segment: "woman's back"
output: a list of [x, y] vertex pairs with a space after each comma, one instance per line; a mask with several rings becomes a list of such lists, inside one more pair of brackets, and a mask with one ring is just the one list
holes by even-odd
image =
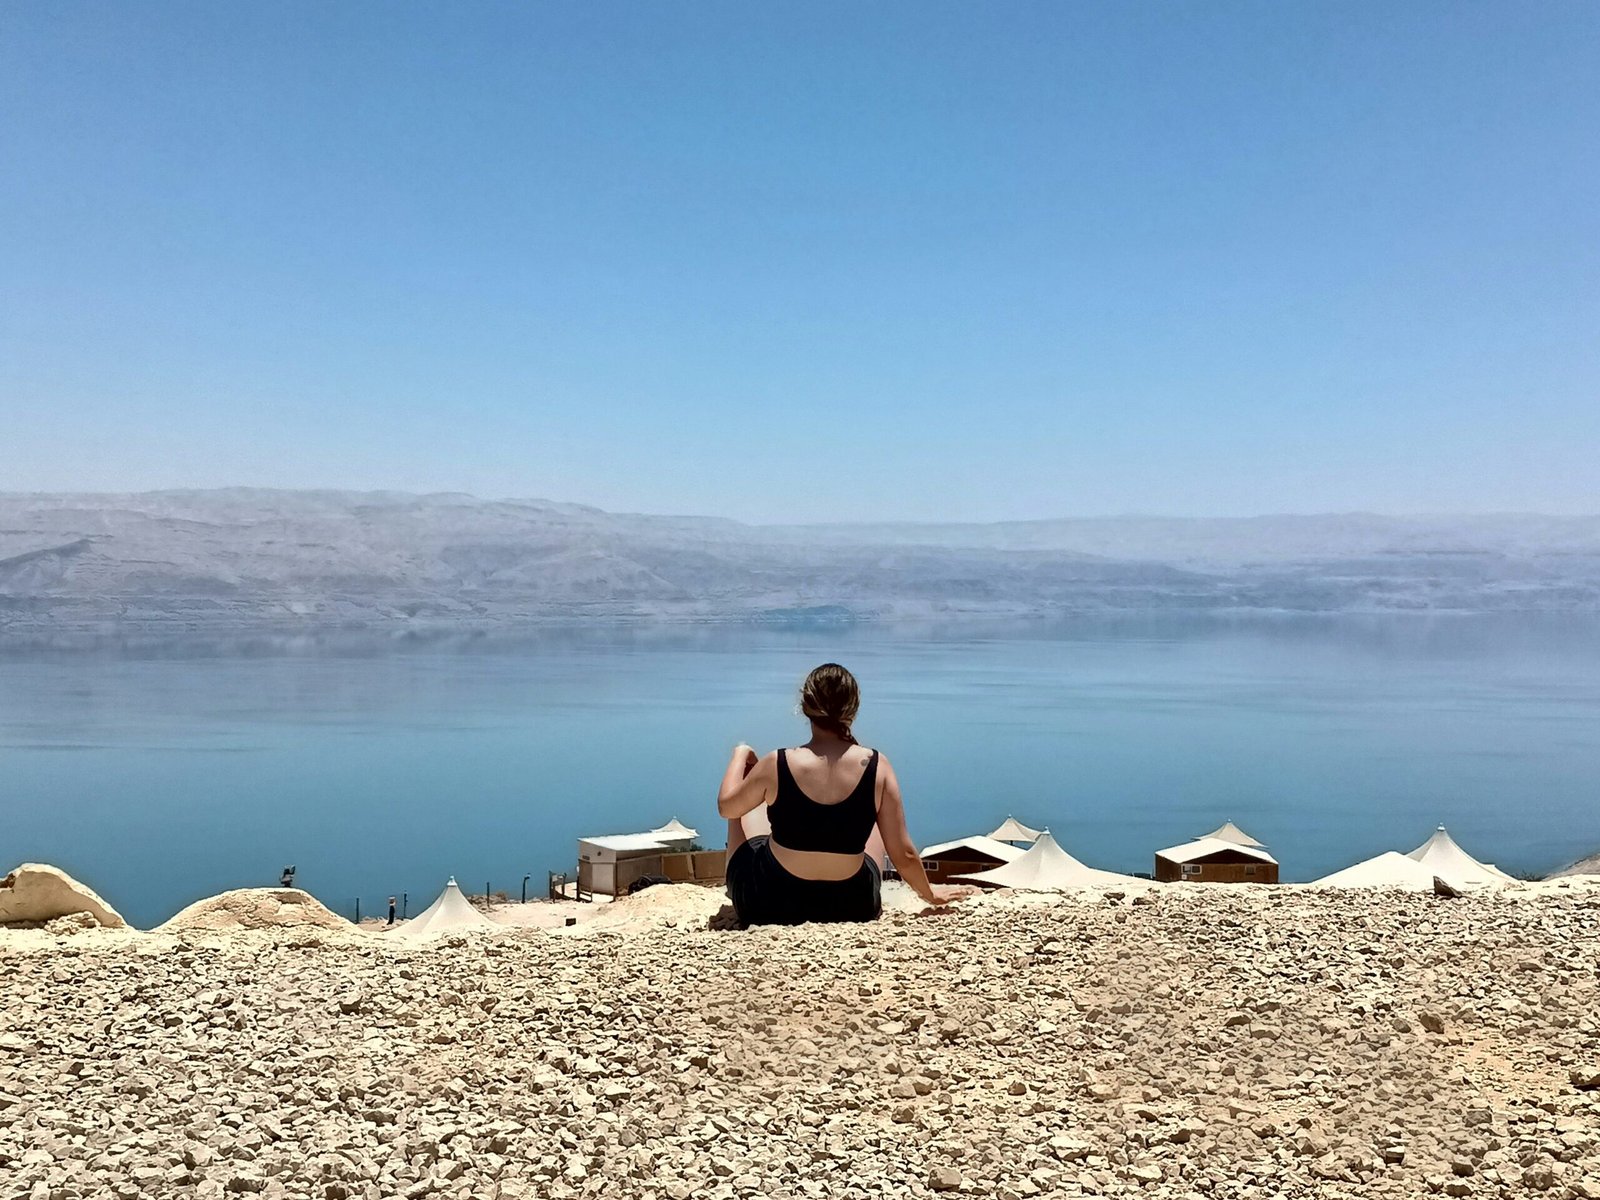
[[876, 757], [877, 751], [858, 744], [851, 744], [835, 755], [823, 754], [809, 746], [798, 746], [782, 751], [794, 780], [808, 797], [823, 805], [837, 803], [849, 797], [864, 776], [870, 761]]
[[777, 751], [777, 787], [768, 812], [774, 842], [788, 850], [848, 855], [861, 855], [876, 824], [878, 804], [878, 752], [852, 744], [841, 753], [829, 756], [807, 746]]

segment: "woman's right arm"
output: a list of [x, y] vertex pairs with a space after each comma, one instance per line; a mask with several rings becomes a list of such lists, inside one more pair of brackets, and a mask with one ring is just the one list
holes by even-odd
[[752, 747], [741, 744], [734, 749], [718, 793], [717, 804], [719, 815], [730, 820], [741, 817], [767, 802], [775, 792], [777, 779], [777, 751], [760, 758]]
[[955, 897], [933, 887], [928, 879], [917, 848], [911, 839], [906, 823], [902, 796], [896, 775], [886, 759], [880, 755], [880, 773], [882, 780], [882, 796], [878, 807], [877, 824], [886, 852], [902, 878], [926, 904], [937, 906], [947, 904]]

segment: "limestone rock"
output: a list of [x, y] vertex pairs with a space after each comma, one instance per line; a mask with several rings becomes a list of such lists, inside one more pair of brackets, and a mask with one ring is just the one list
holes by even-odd
[[37, 863], [23, 863], [0, 880], [0, 925], [41, 923], [78, 914], [88, 914], [102, 927], [117, 929], [126, 928], [125, 920], [94, 891], [54, 866]]
[[958, 1190], [962, 1183], [962, 1175], [957, 1168], [947, 1165], [940, 1165], [933, 1168], [929, 1175], [928, 1182], [929, 1188], [934, 1191], [951, 1191]]

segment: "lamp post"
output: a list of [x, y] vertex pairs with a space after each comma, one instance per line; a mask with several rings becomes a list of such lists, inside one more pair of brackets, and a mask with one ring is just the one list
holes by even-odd
[[522, 878], [522, 882], [521, 903], [525, 905], [527, 901], [527, 888], [529, 880], [532, 877], [526, 873]]

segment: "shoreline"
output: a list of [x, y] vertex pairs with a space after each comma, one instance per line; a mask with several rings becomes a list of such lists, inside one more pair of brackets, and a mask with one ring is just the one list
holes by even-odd
[[365, 640], [388, 644], [494, 640], [531, 642], [552, 634], [597, 638], [654, 633], [666, 637], [699, 631], [806, 632], [874, 631], [931, 636], [979, 632], [1038, 631], [1072, 626], [1161, 624], [1176, 621], [1231, 623], [1335, 623], [1351, 621], [1594, 620], [1600, 617], [1598, 606], [1429, 607], [1413, 605], [1307, 608], [1260, 605], [1137, 606], [1118, 607], [1089, 605], [1043, 609], [975, 608], [934, 613], [834, 609], [816, 615], [794, 610], [709, 613], [643, 613], [609, 610], [595, 613], [533, 614], [487, 618], [418, 618], [402, 615], [341, 618], [286, 615], [211, 620], [179, 617], [82, 617], [59, 623], [48, 620], [22, 622], [14, 616], [0, 622], [0, 649], [55, 648], [55, 642], [82, 643], [87, 648], [122, 641], [166, 642], [188, 639], [254, 644], [262, 640]]

